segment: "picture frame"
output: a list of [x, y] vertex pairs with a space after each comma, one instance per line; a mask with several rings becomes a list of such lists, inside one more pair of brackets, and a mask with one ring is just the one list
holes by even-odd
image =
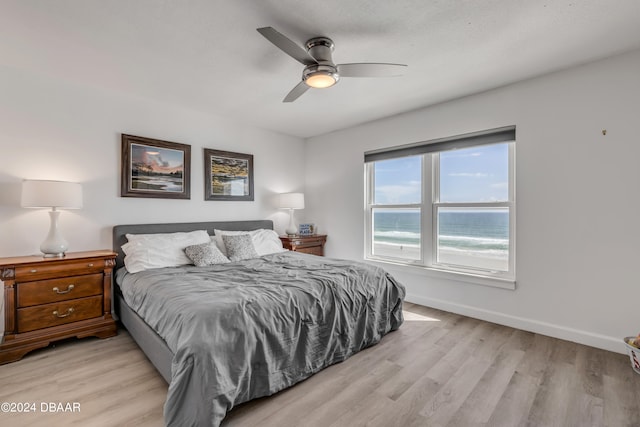
[[316, 228], [315, 224], [311, 223], [300, 223], [299, 226], [299, 235], [315, 235], [316, 233]]
[[254, 201], [254, 193], [253, 155], [204, 148], [204, 165], [205, 195], [204, 199], [208, 201]]
[[191, 146], [184, 144], [131, 135], [122, 134], [121, 173], [121, 197], [157, 198], [176, 199], [190, 199], [191, 157]]

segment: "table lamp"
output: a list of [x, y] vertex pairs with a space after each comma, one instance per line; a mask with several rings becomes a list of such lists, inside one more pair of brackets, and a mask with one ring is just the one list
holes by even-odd
[[49, 213], [50, 219], [50, 228], [47, 236], [40, 246], [41, 251], [45, 257], [63, 257], [68, 248], [68, 244], [61, 234], [58, 228], [58, 219], [60, 212], [56, 209], [78, 209], [82, 208], [82, 189], [79, 183], [45, 180], [26, 180], [22, 183], [21, 206], [27, 208], [52, 208]]
[[304, 193], [284, 193], [280, 194], [279, 201], [279, 207], [283, 209], [289, 209], [290, 215], [290, 222], [285, 232], [289, 235], [296, 235], [298, 230], [294, 220], [294, 209], [304, 209]]

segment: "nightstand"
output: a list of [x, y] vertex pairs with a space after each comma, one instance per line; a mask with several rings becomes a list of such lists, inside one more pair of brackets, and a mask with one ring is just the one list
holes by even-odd
[[316, 235], [304, 235], [284, 236], [280, 236], [284, 248], [289, 250], [322, 256], [324, 255], [324, 245], [326, 241], [327, 235], [314, 234]]
[[83, 338], [89, 336], [104, 338], [116, 335], [116, 326], [111, 314], [111, 283], [116, 254], [107, 250], [69, 253], [63, 258], [44, 258], [40, 256], [32, 256], [0, 258], [0, 278], [4, 283], [4, 340], [0, 346], [0, 364], [16, 361], [32, 350], [44, 347], [57, 340], [73, 337]]

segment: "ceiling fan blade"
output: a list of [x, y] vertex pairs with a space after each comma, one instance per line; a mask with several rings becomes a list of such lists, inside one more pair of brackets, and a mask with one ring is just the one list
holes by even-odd
[[303, 94], [309, 89], [309, 86], [303, 81], [302, 81], [296, 85], [287, 95], [282, 101], [286, 103], [295, 101], [298, 98]]
[[292, 102], [299, 98], [303, 95], [302, 94], [306, 92], [309, 87], [304, 81], [302, 81], [296, 85], [284, 98], [281, 102]]
[[308, 54], [302, 47], [271, 27], [265, 27], [261, 28], [258, 28], [257, 31], [281, 50], [304, 65], [316, 64], [318, 62]]
[[340, 77], [391, 77], [403, 75], [407, 65], [403, 64], [375, 63], [350, 63], [348, 64], [338, 64], [337, 66]]

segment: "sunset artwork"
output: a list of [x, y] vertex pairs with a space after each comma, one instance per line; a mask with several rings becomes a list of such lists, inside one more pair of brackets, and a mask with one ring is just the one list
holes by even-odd
[[184, 187], [184, 152], [181, 150], [176, 150], [133, 143], [131, 145], [131, 175], [130, 188], [133, 190], [138, 190], [168, 192], [182, 192]]
[[121, 166], [120, 197], [129, 197], [177, 199], [190, 199], [191, 146], [186, 144], [125, 134], [121, 134]]

